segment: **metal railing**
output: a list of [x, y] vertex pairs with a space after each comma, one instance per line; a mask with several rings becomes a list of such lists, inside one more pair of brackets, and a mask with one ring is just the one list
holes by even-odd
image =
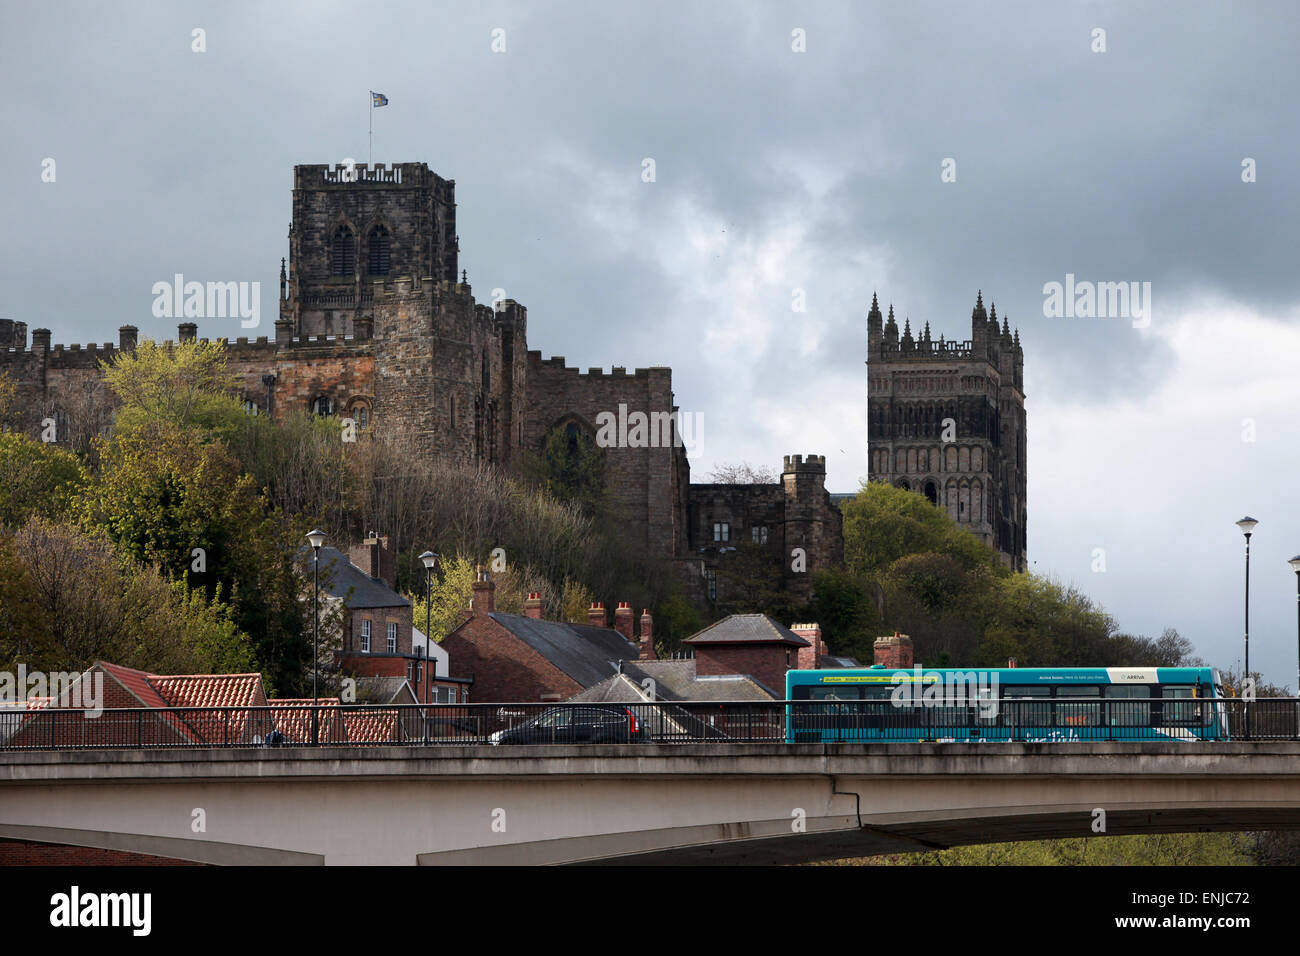
[[446, 704], [385, 706], [336, 704], [236, 707], [106, 709], [98, 712], [70, 709], [0, 710], [0, 750], [53, 750], [339, 746], [449, 746], [490, 744], [876, 742], [1016, 742], [1300, 740], [1300, 699], [1059, 699], [914, 702], [839, 700], [747, 702]]

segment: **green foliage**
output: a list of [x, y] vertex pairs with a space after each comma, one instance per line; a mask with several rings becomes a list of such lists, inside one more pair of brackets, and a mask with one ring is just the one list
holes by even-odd
[[997, 576], [1009, 575], [996, 553], [951, 519], [922, 495], [877, 482], [864, 482], [858, 494], [843, 505], [846, 566], [857, 574], [881, 573], [900, 558], [927, 553], [946, 554], [965, 570], [988, 568]]
[[472, 561], [460, 556], [448, 559], [444, 557], [432, 579], [431, 600], [426, 602], [425, 588], [406, 595], [412, 604], [413, 624], [422, 631], [426, 628], [426, 613], [429, 619], [430, 637], [438, 644], [468, 617], [472, 596], [472, 585], [475, 579], [475, 567]]
[[[1013, 657], [1023, 666], [1107, 666], [1188, 663], [1192, 646], [1170, 628], [1158, 640], [1119, 634], [1115, 620], [1079, 590], [1030, 573], [1011, 574], [994, 551], [918, 493], [870, 482], [844, 508], [846, 577], [815, 579], [815, 596], [806, 616], [820, 621], [831, 647], [869, 661], [872, 649], [861, 628], [872, 627], [879, 633], [903, 632], [912, 637], [917, 660], [923, 663], [1000, 666]], [[857, 623], [848, 623], [834, 611], [847, 605], [858, 609]], [[844, 591], [855, 588], [860, 592], [854, 601]], [[872, 618], [867, 606], [874, 605], [879, 615]]]
[[860, 662], [870, 663], [872, 659], [874, 639], [881, 632], [880, 615], [874, 593], [877, 589], [873, 581], [866, 577], [844, 569], [833, 569], [816, 572], [813, 578], [813, 597], [806, 610], [799, 615], [802, 620], [816, 621], [821, 628], [823, 637], [828, 647], [836, 654], [854, 657]]
[[56, 520], [66, 514], [71, 499], [86, 481], [86, 475], [75, 455], [52, 444], [37, 441], [18, 433], [0, 433], [0, 528], [17, 529], [34, 515]]
[[1254, 863], [1250, 841], [1235, 833], [1185, 833], [1087, 837], [955, 847], [946, 850], [839, 861], [851, 865], [961, 866], [1242, 866]]
[[0, 627], [0, 664], [11, 668], [19, 662], [46, 670], [82, 670], [101, 659], [156, 672], [187, 673], [214, 672], [245, 672], [255, 669], [251, 644], [233, 623], [232, 609], [219, 598], [211, 601], [162, 575], [156, 567], [121, 559], [105, 539], [88, 536], [74, 525], [54, 523], [35, 517], [13, 536], [0, 536], [0, 619], [17, 628]]
[[105, 382], [121, 402], [118, 424], [135, 427], [149, 420], [177, 425], [199, 425], [226, 437], [238, 428], [244, 415], [235, 397], [240, 381], [239, 377], [228, 370], [224, 342], [188, 342], [166, 347], [146, 338], [132, 351], [119, 351], [102, 364]]

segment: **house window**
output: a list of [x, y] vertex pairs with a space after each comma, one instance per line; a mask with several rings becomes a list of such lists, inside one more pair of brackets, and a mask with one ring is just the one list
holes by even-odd
[[396, 653], [397, 649], [397, 624], [390, 621], [387, 625], [387, 653], [392, 654]]
[[243, 409], [246, 414], [255, 416], [259, 413], [259, 409], [257, 403], [251, 400], [247, 400], [243, 402]]
[[361, 620], [361, 653], [370, 653], [371, 637], [371, 620]]
[[367, 405], [360, 405], [357, 409], [357, 414], [356, 416], [358, 428], [364, 431], [367, 427], [369, 423], [369, 413]]
[[716, 600], [717, 595], [716, 584], [716, 572], [712, 570], [706, 570], [704, 574], [707, 584], [707, 591], [709, 600]]
[[713, 524], [713, 538], [714, 542], [728, 542], [730, 532], [729, 523], [725, 522], [721, 522]]
[[319, 396], [312, 402], [312, 412], [317, 415], [328, 416], [333, 414], [334, 408], [332, 400], [327, 396]]
[[753, 543], [766, 544], [768, 537], [768, 530], [766, 526], [756, 526], [751, 528], [752, 540]]

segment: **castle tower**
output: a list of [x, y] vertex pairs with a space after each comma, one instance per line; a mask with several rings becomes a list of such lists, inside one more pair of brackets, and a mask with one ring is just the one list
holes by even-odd
[[287, 281], [282, 279], [281, 318], [291, 320], [292, 335], [353, 335], [357, 317], [373, 315], [373, 283], [401, 276], [456, 282], [458, 267], [454, 181], [439, 177], [423, 163], [400, 163], [390, 167], [301, 165], [294, 168], [293, 217], [289, 230], [290, 250]]
[[881, 331], [875, 297], [868, 318], [868, 450], [869, 478], [920, 493], [999, 552], [1010, 567], [1023, 571], [1026, 565], [1026, 423], [1023, 387], [1023, 354], [1017, 329], [1013, 334], [1006, 315], [999, 324], [995, 305], [986, 311], [980, 291], [971, 315], [971, 339], [964, 341], [930, 338], [928, 331], [914, 340], [909, 329], [899, 341], [891, 305], [889, 321]]
[[[786, 563], [786, 587], [793, 593], [809, 599], [812, 591], [811, 579], [814, 572], [838, 565], [843, 560], [842, 541], [842, 522], [838, 509], [831, 502], [825, 488], [826, 474], [825, 455], [798, 455], [784, 456], [781, 484], [784, 494], [784, 550], [780, 559]], [[794, 554], [794, 549], [802, 549], [802, 558]], [[802, 564], [803, 570], [797, 570], [796, 559]]]

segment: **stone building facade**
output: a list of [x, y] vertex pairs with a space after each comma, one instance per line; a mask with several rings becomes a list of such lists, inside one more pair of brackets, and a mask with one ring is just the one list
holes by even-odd
[[[539, 452], [552, 430], [598, 439], [601, 415], [643, 414], [669, 420], [669, 438], [602, 448], [609, 495], [627, 546], [651, 557], [676, 560], [695, 598], [712, 603], [707, 569], [723, 555], [710, 535], [713, 524], [728, 521], [740, 534], [761, 534], [772, 555], [771, 580], [807, 592], [808, 573], [790, 570], [796, 546], [809, 552], [808, 567], [828, 566], [842, 550], [837, 513], [824, 492], [825, 463], [815, 456], [791, 456], [779, 485], [691, 486], [686, 450], [678, 432], [671, 369], [663, 367], [581, 371], [528, 348], [527, 309], [510, 298], [490, 305], [477, 301], [460, 265], [454, 181], [437, 176], [422, 162], [384, 166], [296, 165], [287, 258], [281, 260], [278, 313], [271, 336], [227, 338], [219, 318], [206, 331], [225, 344], [230, 368], [242, 379], [242, 399], [248, 412], [278, 416], [291, 409], [351, 418], [361, 436], [378, 432], [403, 440], [431, 460], [486, 465], [519, 474], [526, 454]], [[52, 346], [49, 329], [28, 330], [24, 322], [0, 319], [0, 370], [18, 386], [9, 421], [34, 435], [46, 417], [57, 422], [58, 442], [83, 447], [112, 422], [113, 397], [102, 381], [101, 362], [137, 346], [138, 328], [123, 324], [117, 344]], [[199, 315], [178, 322], [178, 342], [197, 340]]]
[[995, 306], [986, 311], [979, 293], [972, 314], [970, 340], [932, 340], [928, 321], [919, 336], [914, 336], [907, 320], [901, 337], [891, 305], [885, 322], [874, 294], [868, 318], [868, 441], [870, 478], [921, 493], [1001, 554], [1005, 563], [1018, 572], [1026, 568], [1026, 420], [1024, 404], [1023, 354], [1017, 329], [1013, 334], [1005, 317], [999, 327]]
[[687, 508], [685, 554], [695, 573], [687, 576], [697, 601], [721, 610], [743, 610], [754, 603], [746, 592], [755, 585], [778, 589], [803, 602], [812, 596], [812, 575], [843, 564], [843, 517], [825, 487], [826, 468], [824, 455], [785, 455], [780, 481], [770, 484], [691, 484]]

